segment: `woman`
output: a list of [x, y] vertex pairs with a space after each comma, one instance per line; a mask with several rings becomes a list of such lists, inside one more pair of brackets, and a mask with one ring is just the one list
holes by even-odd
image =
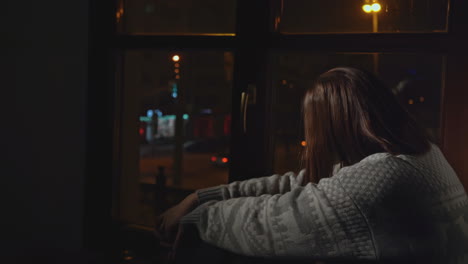
[[468, 199], [461, 183], [437, 146], [429, 142], [424, 132], [401, 106], [391, 92], [373, 74], [353, 68], [342, 67], [330, 70], [319, 77], [315, 84], [306, 94], [303, 103], [305, 134], [307, 145], [305, 152], [305, 168], [296, 175], [291, 172], [285, 174], [242, 181], [196, 191], [179, 204], [165, 212], [157, 220], [157, 231], [168, 241], [175, 240], [174, 245], [176, 249], [186, 227], [194, 227], [204, 242], [237, 254], [269, 258], [292, 257], [320, 260], [378, 261], [422, 263], [468, 263]]

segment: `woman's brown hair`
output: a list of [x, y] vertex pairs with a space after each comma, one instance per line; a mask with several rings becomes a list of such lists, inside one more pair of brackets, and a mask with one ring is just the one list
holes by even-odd
[[356, 163], [372, 153], [387, 152], [394, 154], [404, 154], [417, 155], [429, 151], [430, 143], [425, 132], [401, 105], [391, 91], [374, 75], [366, 71], [348, 67], [338, 67], [330, 70], [320, 75], [313, 86], [306, 92], [303, 105], [305, 136], [307, 145], [304, 153], [307, 177], [310, 182], [318, 182], [319, 179], [332, 176], [334, 165], [348, 166]]

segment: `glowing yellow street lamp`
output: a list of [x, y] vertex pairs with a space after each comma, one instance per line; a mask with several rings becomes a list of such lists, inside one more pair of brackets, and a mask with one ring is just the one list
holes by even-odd
[[367, 13], [376, 12], [380, 12], [381, 10], [381, 5], [378, 3], [373, 3], [372, 5], [368, 4], [364, 4], [362, 7], [363, 11]]
[[381, 5], [377, 2], [372, 2], [374, 3], [370, 4], [367, 3], [362, 6], [363, 11], [367, 13], [376, 12], [380, 12], [381, 10]]
[[[378, 32], [378, 12], [380, 12], [382, 8], [380, 4], [379, 5], [378, 0], [365, 0], [365, 4], [361, 7], [365, 13], [372, 13], [372, 32], [374, 33]], [[374, 70], [377, 74], [378, 70], [378, 53], [374, 53], [373, 55], [374, 65]]]
[[379, 12], [381, 9], [381, 5], [378, 3], [373, 3], [371, 7], [372, 11], [375, 12]]
[[372, 13], [373, 19], [373, 32], [378, 32], [378, 18], [377, 13], [381, 11], [381, 5], [375, 0], [372, 1], [372, 3], [369, 3], [369, 0], [366, 0], [366, 4], [363, 5], [362, 8], [364, 12], [368, 13]]
[[183, 170], [182, 166], [183, 160], [183, 142], [184, 138], [183, 131], [183, 122], [184, 116], [183, 112], [185, 107], [185, 101], [182, 90], [179, 86], [180, 85], [181, 73], [180, 63], [181, 57], [177, 54], [173, 54], [172, 58], [173, 64], [173, 76], [174, 80], [172, 82], [172, 96], [176, 101], [176, 109], [175, 132], [174, 138], [175, 140], [175, 149], [173, 159], [173, 167], [175, 168], [173, 176], [173, 184], [177, 186], [181, 184], [182, 174]]
[[368, 4], [366, 4], [362, 6], [363, 11], [367, 13], [373, 12], [372, 11], [372, 6]]

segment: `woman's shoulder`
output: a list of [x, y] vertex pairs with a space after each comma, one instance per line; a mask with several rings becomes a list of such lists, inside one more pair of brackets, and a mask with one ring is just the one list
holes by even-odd
[[394, 178], [392, 179], [401, 178], [410, 175], [414, 175], [415, 171], [415, 167], [412, 163], [412, 161], [408, 161], [390, 153], [374, 153], [364, 158], [360, 161], [352, 165], [342, 167], [336, 170], [335, 177], [345, 181], [368, 180], [377, 180], [377, 178]]
[[339, 171], [352, 171], [359, 170], [367, 168], [387, 168], [403, 166], [403, 161], [396, 155], [390, 153], [384, 152], [379, 153], [375, 153], [368, 156], [356, 163], [351, 165], [342, 167]]
[[340, 169], [351, 170], [357, 170], [370, 167], [387, 168], [401, 168], [416, 167], [420, 165], [421, 161], [428, 158], [432, 158], [436, 157], [443, 158], [443, 154], [441, 152], [439, 148], [436, 144], [431, 143], [431, 148], [425, 153], [419, 155], [403, 154], [393, 154], [385, 152], [374, 153], [364, 158], [358, 162], [354, 164]]
[[456, 181], [455, 174], [450, 166], [446, 161], [442, 153], [436, 144], [433, 143], [429, 151], [420, 155], [410, 155], [400, 154], [396, 155], [389, 153], [375, 153], [368, 156], [355, 164], [340, 168], [334, 176], [342, 182], [370, 181], [383, 183], [388, 181], [394, 183], [407, 183], [411, 182], [422, 183], [439, 181], [444, 180], [451, 182]]

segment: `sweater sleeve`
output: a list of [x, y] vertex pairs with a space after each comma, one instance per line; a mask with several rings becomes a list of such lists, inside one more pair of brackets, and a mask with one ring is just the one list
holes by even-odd
[[[200, 206], [182, 219], [181, 224], [195, 224], [203, 241], [216, 246], [241, 255], [264, 257], [279, 257], [283, 256], [304, 258], [325, 259], [347, 257], [356, 257], [362, 259], [371, 259], [375, 257], [369, 234], [364, 218], [349, 200], [341, 189], [337, 180], [330, 178], [321, 180], [318, 185], [310, 183], [304, 186], [298, 186], [287, 193], [276, 190], [276, 194], [265, 194], [253, 197], [240, 197], [222, 201], [211, 200]], [[356, 244], [348, 238], [350, 233], [360, 241]], [[238, 194], [260, 194], [254, 191]], [[262, 179], [269, 183], [269, 179]]]
[[283, 175], [276, 174], [271, 176], [251, 179], [243, 181], [238, 181], [223, 185], [197, 190], [198, 199], [200, 204], [202, 204], [208, 201], [215, 200], [220, 201], [238, 197], [259, 196], [265, 194], [283, 194], [290, 191], [296, 187], [301, 186], [305, 176], [305, 170], [301, 170], [297, 175], [292, 172], [288, 172]]

